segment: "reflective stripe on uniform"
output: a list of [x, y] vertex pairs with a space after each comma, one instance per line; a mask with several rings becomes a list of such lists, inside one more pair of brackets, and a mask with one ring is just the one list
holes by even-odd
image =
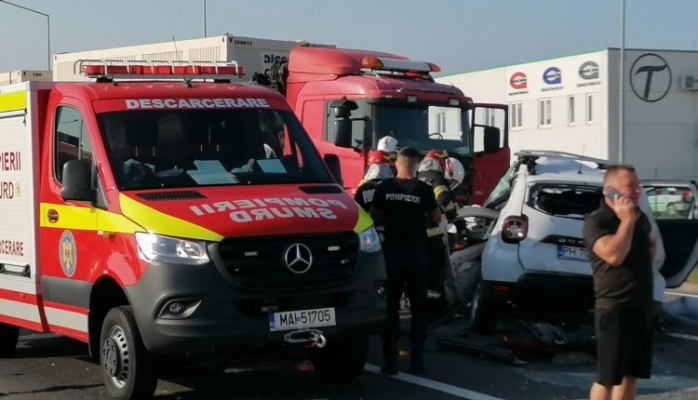
[[427, 231], [427, 236], [430, 237], [442, 235], [443, 233], [440, 227], [436, 226], [438, 227], [428, 228]]
[[357, 222], [353, 229], [354, 232], [357, 233], [361, 232], [369, 228], [373, 225], [373, 221], [368, 213], [360, 207], [357, 207], [359, 213]]
[[27, 95], [28, 91], [22, 91], [4, 94], [0, 94], [0, 112], [4, 112], [21, 110], [26, 109], [27, 103]]

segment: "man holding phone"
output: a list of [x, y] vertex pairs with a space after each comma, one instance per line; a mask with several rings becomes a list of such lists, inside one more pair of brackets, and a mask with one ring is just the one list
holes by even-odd
[[648, 379], [651, 374], [653, 343], [653, 270], [652, 261], [655, 255], [657, 242], [648, 217], [640, 210], [641, 186], [634, 168], [629, 165], [615, 165], [607, 168], [604, 180], [604, 197], [599, 208], [585, 218], [583, 232], [585, 244], [589, 250], [589, 256], [593, 272], [595, 299], [595, 327], [597, 343], [597, 365], [596, 378], [590, 392], [590, 400], [635, 399], [636, 383], [638, 378]]

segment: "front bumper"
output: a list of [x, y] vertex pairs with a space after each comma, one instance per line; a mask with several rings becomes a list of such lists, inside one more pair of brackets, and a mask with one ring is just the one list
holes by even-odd
[[[200, 266], [189, 266], [152, 262], [145, 270], [138, 283], [125, 289], [134, 311], [136, 321], [146, 349], [159, 354], [201, 353], [213, 351], [220, 346], [270, 346], [284, 344], [284, 335], [290, 331], [270, 332], [269, 311], [291, 311], [334, 307], [336, 326], [313, 328], [321, 330], [328, 341], [337, 340], [354, 335], [375, 333], [379, 331], [386, 315], [386, 301], [379, 289], [386, 286], [386, 277], [383, 252], [371, 253], [359, 252], [353, 274], [349, 280], [328, 288], [308, 290], [301, 288], [286, 288], [272, 293], [259, 290], [237, 290], [236, 286], [220, 260], [213, 257], [213, 262]], [[183, 318], [178, 319], [165, 315], [172, 301], [195, 306], [182, 313]]]

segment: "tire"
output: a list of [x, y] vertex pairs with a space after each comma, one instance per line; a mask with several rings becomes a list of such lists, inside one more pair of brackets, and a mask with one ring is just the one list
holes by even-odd
[[0, 358], [7, 358], [12, 357], [17, 345], [19, 336], [19, 329], [18, 327], [2, 323], [0, 323]]
[[480, 334], [489, 334], [494, 333], [499, 317], [499, 309], [493, 301], [487, 297], [485, 292], [482, 278], [480, 278], [477, 283], [471, 301], [469, 318], [471, 331]]
[[368, 335], [357, 336], [346, 341], [328, 342], [325, 348], [319, 349], [314, 349], [314, 353], [311, 360], [316, 371], [324, 380], [339, 383], [351, 381], [356, 377], [363, 372], [368, 357], [369, 339]]
[[123, 400], [150, 398], [154, 393], [158, 379], [158, 371], [155, 357], [144, 347], [130, 306], [122, 306], [111, 309], [106, 315], [102, 326], [100, 338], [100, 362], [102, 374], [108, 394], [113, 398]]

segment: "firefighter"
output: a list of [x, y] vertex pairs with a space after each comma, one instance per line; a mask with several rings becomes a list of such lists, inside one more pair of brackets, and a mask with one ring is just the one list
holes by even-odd
[[427, 331], [426, 314], [426, 296], [429, 264], [426, 248], [426, 221], [440, 221], [441, 215], [432, 190], [428, 185], [415, 178], [416, 168], [419, 162], [420, 155], [418, 151], [409, 147], [401, 148], [396, 161], [397, 173], [395, 178], [389, 178], [376, 187], [371, 210], [372, 219], [385, 225], [385, 242], [384, 251], [386, 263], [387, 281], [386, 293], [387, 299], [387, 316], [382, 334], [385, 363], [381, 369], [382, 373], [393, 375], [397, 374], [397, 342], [399, 334], [399, 305], [403, 290], [407, 290], [411, 307], [411, 373], [424, 373], [424, 363], [423, 354]]
[[[355, 201], [365, 210], [369, 213], [373, 200], [373, 195], [377, 186], [384, 180], [395, 176], [394, 169], [394, 162], [392, 156], [388, 153], [380, 150], [371, 153], [368, 159], [368, 167], [357, 189], [355, 196]], [[376, 225], [376, 230], [378, 231], [381, 242], [384, 242], [383, 225]]]
[[427, 246], [430, 264], [428, 288], [429, 312], [430, 320], [436, 319], [444, 310], [448, 303], [445, 293], [446, 281], [450, 267], [448, 244], [448, 239], [445, 229], [445, 221], [456, 221], [457, 217], [457, 205], [445, 178], [447, 164], [452, 165], [447, 151], [430, 150], [426, 155], [417, 168], [417, 178], [423, 181], [431, 186], [442, 214], [445, 219], [441, 224], [431, 221], [427, 221]]

